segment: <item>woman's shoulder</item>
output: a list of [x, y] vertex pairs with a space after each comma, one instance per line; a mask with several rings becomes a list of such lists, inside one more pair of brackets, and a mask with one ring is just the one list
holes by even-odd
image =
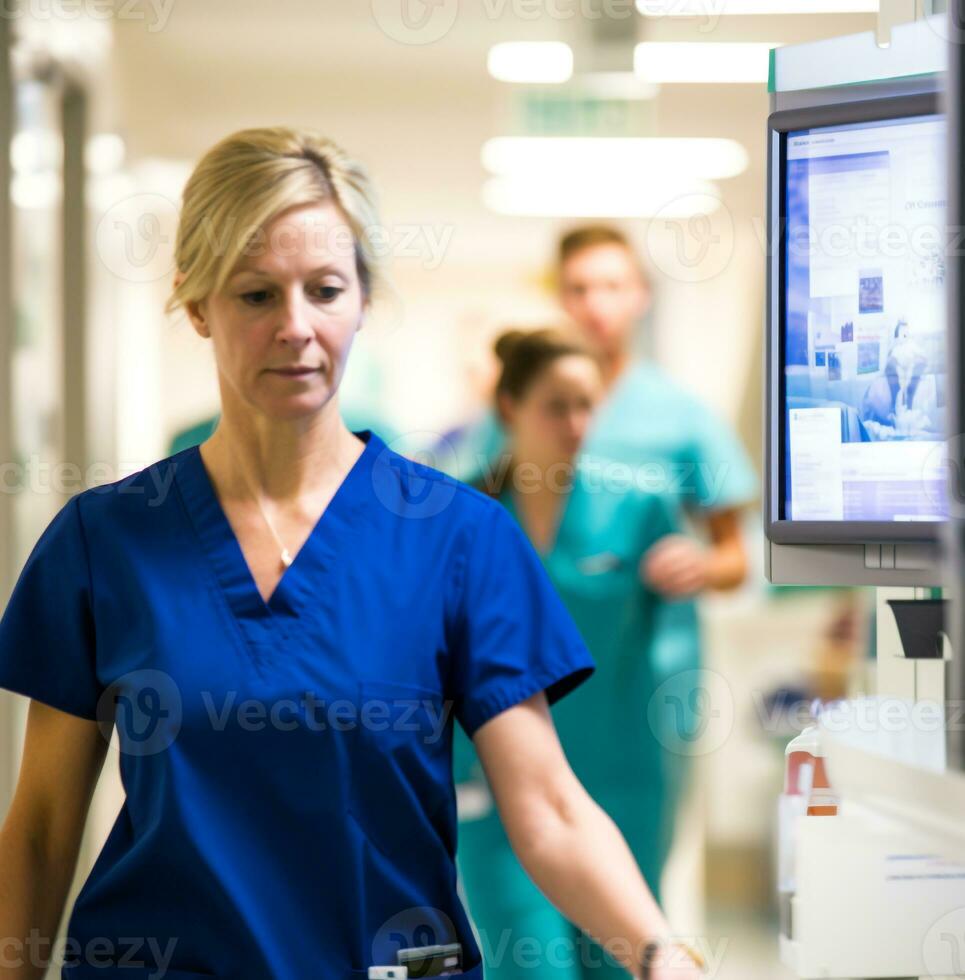
[[503, 510], [497, 494], [485, 479], [466, 482], [428, 463], [383, 444], [379, 449], [372, 471], [372, 484], [377, 504], [391, 516], [403, 519], [420, 520], [449, 525], [453, 524], [476, 526], [495, 512]]
[[386, 447], [379, 455], [375, 465], [376, 490], [389, 491], [400, 501], [423, 511], [427, 516], [436, 506], [448, 511], [449, 506], [471, 513], [483, 512], [490, 508], [498, 508], [497, 495], [488, 488], [488, 482], [481, 478], [466, 482], [432, 465]]
[[197, 446], [190, 446], [115, 479], [109, 479], [89, 486], [73, 495], [70, 502], [77, 508], [83, 523], [114, 522], [123, 515], [134, 513], [155, 516], [172, 502], [172, 497], [176, 493], [175, 475], [179, 467], [187, 465], [189, 454], [196, 452]]

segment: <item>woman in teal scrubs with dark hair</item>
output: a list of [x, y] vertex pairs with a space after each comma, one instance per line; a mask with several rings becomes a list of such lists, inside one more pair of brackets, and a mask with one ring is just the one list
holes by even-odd
[[[543, 330], [525, 334], [515, 330], [499, 338], [495, 350], [503, 365], [496, 392], [497, 411], [507, 434], [507, 466], [487, 488], [523, 526], [598, 664], [595, 676], [552, 709], [560, 739], [570, 764], [591, 795], [617, 823], [659, 901], [660, 874], [671, 843], [673, 810], [665, 798], [679, 760], [663, 747], [662, 733], [649, 727], [648, 707], [661, 678], [654, 660], [655, 621], [668, 603], [648, 583], [657, 543], [675, 531], [672, 500], [637, 487], [631, 468], [580, 449], [603, 390], [600, 365], [586, 347], [559, 332]], [[563, 978], [626, 976], [624, 970], [604, 957], [602, 949], [585, 940], [534, 887], [514, 857], [496, 810], [486, 808], [485, 789], [468, 740], [460, 740], [456, 748], [456, 771], [465, 791], [473, 785], [485, 815], [461, 823], [458, 859], [471, 912], [486, 959], [488, 977], [509, 978], [515, 972], [504, 951], [517, 937], [535, 938], [543, 949], [562, 938], [582, 944], [580, 956], [555, 964], [548, 960], [527, 976]]]
[[[741, 510], [757, 496], [757, 479], [743, 447], [731, 428], [694, 393], [685, 389], [656, 364], [640, 357], [635, 347], [651, 304], [652, 283], [629, 240], [619, 229], [605, 224], [573, 228], [560, 241], [555, 265], [559, 303], [602, 368], [602, 392], [581, 448], [584, 454], [619, 462], [644, 476], [642, 483], [672, 503], [676, 529], [653, 548], [648, 563], [648, 583], [667, 600], [654, 606], [648, 650], [657, 692], [652, 713], [661, 735], [659, 742], [674, 764], [665, 767], [660, 788], [664, 816], [660, 823], [668, 835], [686, 786], [691, 748], [700, 734], [701, 640], [697, 602], [702, 594], [738, 587], [746, 575], [747, 563], [741, 526]], [[437, 455], [447, 470], [467, 482], [492, 486], [505, 458], [506, 423], [492, 407], [478, 419], [446, 436]], [[595, 625], [580, 624], [592, 649], [598, 650], [597, 630], [607, 639], [602, 619]], [[605, 518], [606, 495], [596, 494], [587, 505], [596, 522], [596, 507]], [[659, 877], [648, 878], [659, 893]], [[465, 822], [464, 838], [474, 831]]]

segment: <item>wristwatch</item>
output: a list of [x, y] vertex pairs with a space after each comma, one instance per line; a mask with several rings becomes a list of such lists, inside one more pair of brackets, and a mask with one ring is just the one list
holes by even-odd
[[704, 970], [706, 965], [702, 955], [688, 944], [680, 941], [673, 941], [663, 942], [652, 940], [647, 943], [644, 949], [641, 962], [642, 972], [642, 980], [651, 980], [653, 967], [665, 946], [676, 947], [684, 951], [693, 961], [699, 969]]

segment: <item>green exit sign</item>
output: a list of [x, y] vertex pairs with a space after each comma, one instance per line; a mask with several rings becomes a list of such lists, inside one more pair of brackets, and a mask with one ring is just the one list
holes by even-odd
[[656, 131], [655, 108], [653, 99], [606, 98], [592, 95], [561, 92], [529, 91], [517, 93], [514, 113], [517, 135], [538, 136], [582, 136], [605, 137], [654, 135]]

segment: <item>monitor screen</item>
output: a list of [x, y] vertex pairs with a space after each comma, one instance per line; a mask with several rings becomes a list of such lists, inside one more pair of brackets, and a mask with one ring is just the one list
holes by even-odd
[[783, 140], [781, 375], [782, 429], [781, 520], [848, 522], [938, 521], [947, 517], [946, 469], [944, 463], [946, 370], [945, 331], [945, 122], [938, 114], [788, 131]]

